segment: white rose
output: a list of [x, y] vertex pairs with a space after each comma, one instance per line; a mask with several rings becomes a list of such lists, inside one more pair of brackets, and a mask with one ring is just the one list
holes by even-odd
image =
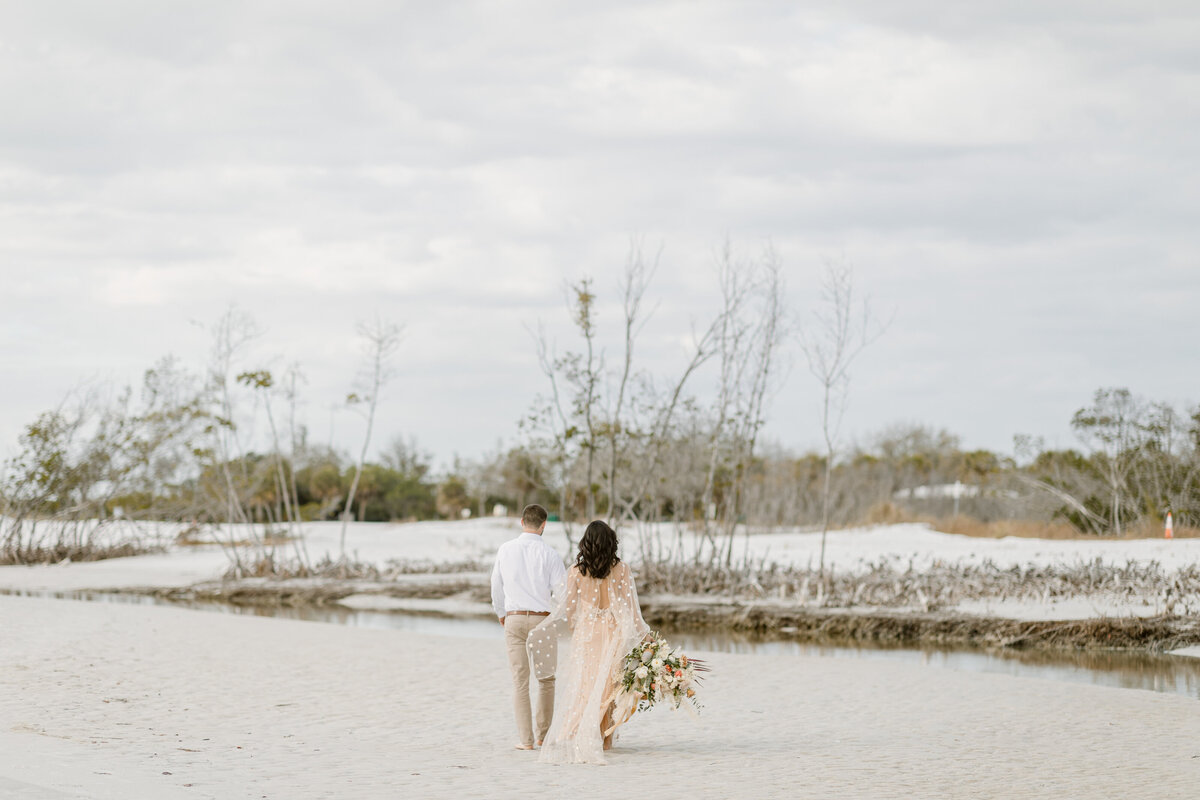
[[636, 669], [635, 673], [636, 677], [640, 679], [644, 679], [648, 676], [649, 672], [645, 666], [641, 666]]
[[661, 670], [663, 666], [664, 662], [661, 658], [654, 658], [651, 662], [651, 666], [657, 671]]

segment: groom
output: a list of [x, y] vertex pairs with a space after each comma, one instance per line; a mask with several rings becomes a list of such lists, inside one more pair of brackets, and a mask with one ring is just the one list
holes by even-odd
[[[493, 608], [505, 630], [505, 637], [514, 690], [514, 707], [519, 737], [518, 750], [533, 750], [534, 742], [530, 698], [530, 659], [526, 646], [529, 633], [549, 615], [565, 578], [563, 559], [542, 537], [548, 517], [547, 509], [533, 503], [524, 508], [521, 521], [522, 533], [499, 547], [491, 577]], [[555, 678], [538, 679], [537, 744], [541, 744], [551, 724], [555, 689]]]

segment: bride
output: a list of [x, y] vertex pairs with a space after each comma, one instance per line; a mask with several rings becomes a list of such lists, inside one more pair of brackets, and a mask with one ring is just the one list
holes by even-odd
[[567, 572], [563, 594], [554, 612], [528, 635], [528, 646], [539, 679], [555, 671], [553, 655], [561, 637], [566, 648], [558, 659], [556, 713], [542, 748], [539, 761], [551, 763], [605, 763], [603, 752], [611, 747], [613, 731], [627, 719], [631, 709], [616, 710], [616, 695], [624, 657], [650, 632], [642, 616], [631, 569], [617, 557], [618, 540], [614, 529], [599, 519], [588, 524], [581, 541], [576, 562]]

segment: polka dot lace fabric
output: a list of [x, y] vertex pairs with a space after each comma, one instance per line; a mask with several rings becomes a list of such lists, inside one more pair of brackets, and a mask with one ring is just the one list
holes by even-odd
[[574, 566], [568, 570], [562, 596], [555, 611], [529, 635], [528, 646], [539, 679], [557, 673], [554, 717], [540, 755], [540, 762], [605, 764], [602, 729], [622, 720], [624, 714], [614, 706], [623, 657], [650, 631], [641, 614], [631, 569], [620, 561], [604, 579], [586, 577]]

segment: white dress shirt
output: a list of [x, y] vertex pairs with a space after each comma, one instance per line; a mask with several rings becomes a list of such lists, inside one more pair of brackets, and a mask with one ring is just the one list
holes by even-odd
[[561, 556], [539, 534], [523, 532], [518, 537], [502, 544], [498, 550], [491, 578], [493, 608], [498, 618], [506, 616], [508, 612], [521, 610], [541, 612], [551, 612], [564, 583], [566, 571]]

